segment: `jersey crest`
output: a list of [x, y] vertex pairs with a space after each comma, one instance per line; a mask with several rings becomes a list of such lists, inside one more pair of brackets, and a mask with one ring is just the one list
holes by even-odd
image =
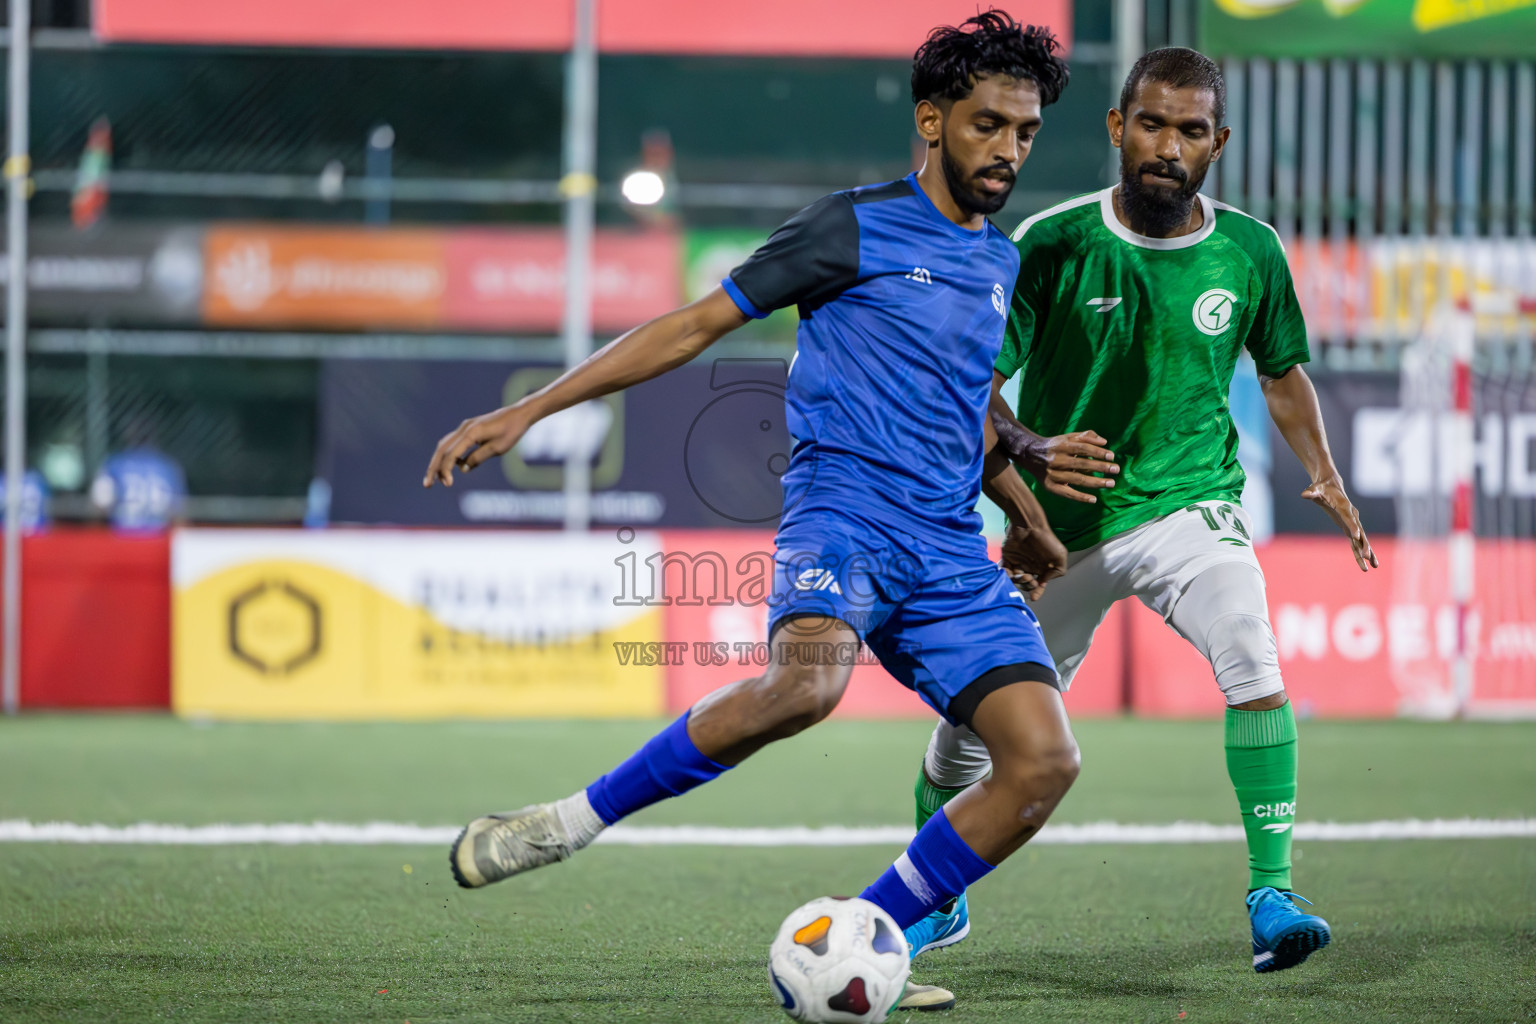
[[1195, 327], [1204, 334], [1215, 337], [1225, 333], [1233, 321], [1239, 298], [1231, 291], [1223, 288], [1214, 288], [1205, 291], [1197, 297], [1192, 307], [1192, 317]]

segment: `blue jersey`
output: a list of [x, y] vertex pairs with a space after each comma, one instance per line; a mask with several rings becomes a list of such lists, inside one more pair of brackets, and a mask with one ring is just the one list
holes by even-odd
[[[37, 470], [26, 470], [22, 479], [19, 521], [22, 532], [28, 534], [40, 532], [48, 527], [49, 520], [48, 502], [50, 493], [46, 478]], [[4, 474], [0, 472], [0, 510], [5, 505], [5, 483]]]
[[93, 487], [93, 496], [99, 505], [109, 509], [112, 525], [117, 529], [131, 532], [164, 530], [180, 512], [186, 495], [185, 478], [180, 465], [169, 456], [151, 448], [129, 449], [106, 460]]
[[776, 309], [796, 304], [801, 319], [787, 393], [787, 424], [795, 444], [785, 477], [782, 530], [807, 514], [826, 510], [902, 531], [941, 551], [968, 556], [986, 552], [975, 507], [980, 492], [984, 419], [1019, 259], [1017, 249], [989, 222], [980, 230], [965, 229], [944, 216], [924, 194], [914, 174], [895, 182], [834, 193], [800, 211], [721, 284], [748, 316], [761, 317]]

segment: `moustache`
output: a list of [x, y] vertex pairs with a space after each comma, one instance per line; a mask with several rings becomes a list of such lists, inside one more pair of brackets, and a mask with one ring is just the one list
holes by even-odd
[[985, 168], [976, 172], [973, 176], [977, 178], [994, 178], [1013, 184], [1016, 180], [1016, 173], [1010, 165], [1004, 163]]
[[1183, 184], [1187, 183], [1189, 174], [1181, 168], [1173, 165], [1161, 163], [1142, 163], [1138, 171], [1138, 176], [1142, 174], [1151, 174], [1173, 179]]

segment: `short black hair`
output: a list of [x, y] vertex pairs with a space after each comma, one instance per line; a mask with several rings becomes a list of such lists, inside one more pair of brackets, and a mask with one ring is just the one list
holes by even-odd
[[1055, 54], [1062, 46], [1048, 28], [1020, 25], [1002, 10], [990, 9], [964, 21], [959, 27], [943, 26], [933, 29], [915, 54], [911, 83], [913, 102], [964, 99], [970, 95], [978, 79], [993, 74], [1035, 82], [1043, 105], [1054, 104], [1069, 81], [1069, 70], [1065, 60]]
[[1120, 108], [1122, 115], [1126, 114], [1136, 91], [1144, 81], [1152, 81], [1178, 88], [1194, 88], [1212, 91], [1214, 99], [1215, 128], [1225, 125], [1226, 91], [1224, 78], [1217, 64], [1207, 56], [1193, 49], [1181, 47], [1166, 47], [1149, 52], [1136, 61], [1126, 79], [1120, 95]]

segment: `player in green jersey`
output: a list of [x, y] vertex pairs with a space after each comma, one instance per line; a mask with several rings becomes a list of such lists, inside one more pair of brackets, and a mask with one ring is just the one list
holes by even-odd
[[[1013, 236], [1022, 256], [1008, 327], [994, 379], [993, 421], [1069, 552], [1067, 572], [1034, 605], [1065, 689], [1086, 654], [1097, 626], [1115, 600], [1134, 596], [1156, 611], [1208, 659], [1226, 699], [1225, 752], [1248, 841], [1254, 969], [1261, 973], [1296, 966], [1331, 938], [1326, 922], [1297, 908], [1291, 886], [1291, 829], [1296, 809], [1297, 751], [1295, 718], [1284, 691], [1259, 568], [1240, 498], [1244, 480], [1227, 396], [1241, 349], [1253, 355], [1273, 420], [1312, 478], [1303, 495], [1320, 505], [1346, 533], [1362, 571], [1378, 563], [1328, 450], [1315, 392], [1301, 365], [1308, 360], [1307, 334], [1280, 241], [1271, 227], [1197, 192], [1231, 132], [1224, 124], [1225, 88], [1217, 65], [1193, 50], [1170, 48], [1151, 52], [1136, 63], [1107, 122], [1112, 143], [1122, 151], [1119, 185], [1059, 205], [1025, 221]], [[917, 781], [918, 822], [990, 770], [984, 747], [967, 729], [939, 724]], [[915, 952], [961, 938], [969, 930], [968, 911], [961, 902], [908, 933]], [[1016, 419], [998, 394], [1004, 381], [1022, 375]]]

